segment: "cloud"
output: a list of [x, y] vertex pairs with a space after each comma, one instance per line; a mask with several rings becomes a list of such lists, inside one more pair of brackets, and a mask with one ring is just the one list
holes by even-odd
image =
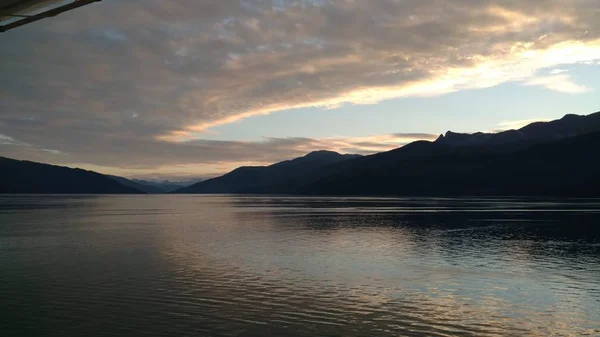
[[40, 148], [34, 145], [18, 140], [6, 135], [0, 134], [0, 151], [7, 148], [12, 150], [12, 151], [17, 153], [26, 151], [27, 152], [39, 153], [39, 151], [49, 153], [56, 155], [61, 155], [65, 153], [57, 150], [52, 149]]
[[567, 72], [570, 70], [567, 69], [554, 69], [549, 72], [550, 75], [554, 75]]
[[523, 83], [528, 86], [541, 86], [554, 91], [565, 93], [574, 94], [578, 94], [588, 92], [592, 89], [574, 83], [568, 74], [555, 74], [557, 75], [542, 76], [533, 78]]
[[499, 123], [498, 124], [496, 129], [491, 132], [500, 132], [510, 130], [516, 130], [536, 122], [545, 122], [550, 121], [549, 119], [541, 118], [534, 118], [532, 119], [515, 120], [509, 121], [503, 121]]
[[48, 149], [39, 149], [42, 151], [56, 155], [63, 155], [64, 153], [58, 150]]
[[[0, 132], [17, 135], [19, 140], [60, 151], [75, 162], [114, 167], [143, 169], [166, 163], [188, 165], [248, 159], [241, 152], [222, 153], [230, 147], [201, 140], [210, 128], [253, 116], [302, 107], [332, 108], [345, 104], [371, 104], [398, 97], [431, 96], [467, 89], [492, 87], [506, 82], [516, 82], [572, 93], [584, 92], [586, 88], [573, 83], [567, 74], [555, 73], [545, 77], [538, 74], [578, 63], [600, 62], [600, 2], [593, 0], [450, 0], [358, 1], [348, 0], [296, 1], [214, 0], [122, 0], [101, 2], [2, 34], [4, 48], [0, 48]], [[18, 151], [3, 145], [3, 152], [42, 160], [53, 154], [30, 149]], [[378, 140], [363, 142], [374, 148]], [[286, 152], [286, 159], [299, 152]], [[257, 161], [268, 160], [259, 154]]]
[[30, 146], [30, 144], [25, 143], [14, 139], [14, 138], [1, 134], [0, 135], [0, 145], [5, 145], [24, 146]]

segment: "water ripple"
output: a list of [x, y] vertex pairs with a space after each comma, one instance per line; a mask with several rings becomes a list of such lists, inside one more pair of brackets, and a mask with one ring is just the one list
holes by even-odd
[[13, 196], [0, 198], [0, 318], [0, 336], [464, 336], [600, 336], [600, 213], [600, 200], [572, 200], [498, 199], [322, 198], [203, 196], [51, 196]]

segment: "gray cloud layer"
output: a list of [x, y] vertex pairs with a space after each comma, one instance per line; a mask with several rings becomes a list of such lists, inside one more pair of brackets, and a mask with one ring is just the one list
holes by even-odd
[[[256, 0], [192, 0], [162, 1], [107, 0], [96, 4], [4, 34], [0, 38], [3, 47], [0, 51], [0, 134], [31, 146], [18, 148], [14, 143], [0, 146], [3, 154], [45, 159], [54, 153], [34, 149], [50, 149], [68, 155], [69, 159], [54, 156], [53, 160], [125, 167], [150, 167], [159, 165], [251, 160], [264, 151], [277, 154], [278, 141], [251, 143], [259, 148], [241, 153], [239, 143], [202, 141], [202, 130], [249, 116], [304, 106], [334, 106], [347, 102], [360, 104], [409, 95], [433, 95], [466, 88], [491, 86], [508, 81], [517, 81], [575, 93], [586, 90], [570, 82], [568, 74], [540, 79], [535, 76], [541, 68], [600, 59], [600, 2], [596, 0], [393, 0], [367, 1], [345, 0], [262, 1]], [[373, 143], [354, 148], [359, 151], [374, 151]], [[286, 148], [287, 157], [296, 154]]]

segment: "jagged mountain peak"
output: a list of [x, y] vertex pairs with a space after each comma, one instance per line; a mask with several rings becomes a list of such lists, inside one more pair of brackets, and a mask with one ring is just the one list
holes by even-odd
[[516, 130], [511, 130], [495, 133], [485, 133], [479, 132], [471, 134], [448, 131], [445, 135], [441, 135], [435, 142], [450, 146], [493, 146], [526, 141], [539, 143], [553, 141], [585, 134], [600, 131], [600, 113], [595, 113], [586, 116], [573, 114], [568, 114], [560, 119], [548, 122], [535, 122]]

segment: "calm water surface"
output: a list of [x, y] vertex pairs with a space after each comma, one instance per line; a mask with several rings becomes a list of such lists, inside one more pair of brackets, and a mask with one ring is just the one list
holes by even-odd
[[209, 196], [0, 196], [0, 336], [445, 336], [600, 336], [600, 200], [310, 198]]

